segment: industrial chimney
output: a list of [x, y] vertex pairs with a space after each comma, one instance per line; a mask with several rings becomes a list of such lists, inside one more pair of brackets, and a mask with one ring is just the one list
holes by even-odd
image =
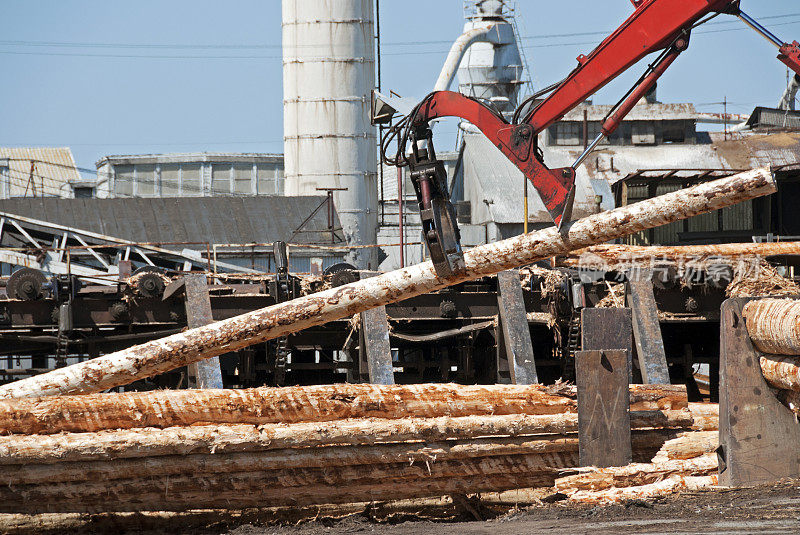
[[[377, 178], [376, 133], [369, 116], [370, 92], [374, 85], [375, 65], [373, 0], [282, 0], [284, 115], [285, 195], [320, 195], [318, 188], [347, 188], [334, 193], [334, 200], [348, 245], [368, 245], [376, 243], [377, 225]], [[376, 248], [353, 249], [348, 259], [360, 269], [376, 269], [378, 265]]]

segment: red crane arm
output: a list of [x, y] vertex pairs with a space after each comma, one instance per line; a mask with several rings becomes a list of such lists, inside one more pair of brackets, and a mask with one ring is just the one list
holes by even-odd
[[[739, 9], [739, 0], [631, 0], [635, 8], [634, 13], [587, 56], [582, 55], [577, 58], [579, 63], [572, 73], [518, 123], [512, 124], [478, 101], [457, 93], [445, 91], [431, 93], [409, 116], [413, 139], [432, 138], [427, 124], [433, 119], [450, 116], [459, 117], [475, 125], [531, 181], [556, 224], [560, 226], [570, 220], [575, 188], [575, 169], [603, 137], [598, 137], [571, 168], [550, 169], [543, 163], [536, 147], [538, 135], [615, 78], [651, 53], [663, 51], [659, 58], [620, 104], [613, 110], [602, 126], [602, 135], [608, 136], [676, 59], [688, 46], [691, 29], [708, 15], [726, 12], [739, 17], [780, 49], [778, 59], [800, 75], [800, 43], [785, 44]], [[431, 193], [430, 183], [435, 156], [431, 145], [427, 154], [420, 157], [415, 153], [411, 163], [413, 176], [414, 167], [427, 169], [429, 174], [415, 182], [422, 214], [432, 210], [432, 202], [443, 193]], [[433, 253], [447, 237], [431, 216], [429, 247]], [[440, 270], [444, 275], [455, 271], [445, 266]], [[449, 240], [457, 244], [457, 228], [453, 223], [455, 240]]]

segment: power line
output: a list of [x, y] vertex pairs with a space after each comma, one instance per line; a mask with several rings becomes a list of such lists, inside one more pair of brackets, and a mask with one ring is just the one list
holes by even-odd
[[[15, 41], [1, 40], [0, 45], [11, 46], [94, 48], [161, 49], [203, 50], [228, 49], [281, 49], [282, 45], [188, 45], [101, 43], [92, 43], [32, 41]], [[3, 50], [0, 54], [15, 55], [118, 58], [123, 59], [265, 59], [274, 60], [283, 59], [282, 55], [229, 55], [140, 54], [69, 52], [43, 52], [12, 50]], [[598, 35], [603, 36], [611, 33], [596, 31], [558, 34], [546, 34], [520, 37], [521, 41]], [[568, 46], [579, 46], [597, 44], [593, 42], [568, 42], [564, 43], [533, 44], [524, 46], [524, 48], [548, 48]], [[411, 43], [386, 43], [381, 46], [415, 46], [435, 44], [448, 44], [453, 41], [437, 40], [439, 41], [418, 41]], [[446, 53], [450, 50], [430, 50], [413, 52], [383, 52], [385, 56], [437, 54]], [[694, 34], [706, 34], [748, 30], [746, 27], [698, 31]], [[782, 19], [789, 17], [799, 17], [800, 13], [761, 17], [761, 20]], [[800, 20], [771, 24], [775, 27], [797, 24]], [[738, 21], [722, 21], [708, 24], [708, 26], [733, 24]], [[304, 46], [319, 48], [316, 44]]]

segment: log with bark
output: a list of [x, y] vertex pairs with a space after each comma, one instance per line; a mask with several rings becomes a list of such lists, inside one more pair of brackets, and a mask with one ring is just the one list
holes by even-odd
[[[473, 386], [446, 384], [392, 385], [365, 385], [343, 384], [300, 387], [264, 388], [233, 390], [188, 390], [98, 394], [78, 396], [54, 396], [38, 399], [0, 400], [0, 434], [45, 434], [65, 432], [88, 432], [111, 429], [128, 429], [142, 427], [168, 427], [204, 424], [247, 423], [251, 424], [317, 422], [354, 418], [425, 418], [515, 414], [540, 415], [577, 412], [574, 386], [558, 385], [553, 387], [505, 385]], [[685, 387], [673, 385], [630, 385], [632, 410], [674, 410], [687, 408]]]
[[[118, 480], [107, 484], [86, 482], [6, 487], [0, 488], [0, 512], [15, 513], [141, 511], [181, 511], [191, 509], [237, 509], [383, 501], [455, 494], [467, 494], [523, 488], [552, 486], [555, 476], [550, 473], [540, 473], [523, 470], [515, 473], [507, 467], [495, 474], [436, 477], [422, 474], [421, 467], [404, 465], [393, 471], [384, 471], [385, 478], [349, 480], [338, 478], [335, 469], [326, 470], [326, 476], [318, 476], [318, 480], [336, 481], [335, 484], [320, 483], [299, 487], [278, 486], [281, 481], [274, 478], [265, 478], [263, 473], [223, 474], [202, 477], [198, 476]], [[406, 481], [399, 476], [401, 470], [413, 471], [414, 476]], [[288, 473], [286, 481], [299, 479]], [[362, 474], [371, 472], [362, 467], [358, 470]], [[470, 473], [475, 471], [463, 469], [456, 472]]]
[[465, 270], [464, 274], [445, 279], [437, 276], [430, 261], [255, 311], [9, 384], [0, 387], [0, 398], [38, 397], [57, 394], [98, 392], [171, 370], [210, 357], [234, 351], [397, 301], [498, 272], [522, 266], [557, 255], [719, 209], [776, 192], [776, 187], [771, 172], [764, 168], [709, 182], [575, 221], [562, 232], [553, 227], [475, 248], [465, 253]]
[[[166, 510], [181, 510], [185, 508], [242, 508], [353, 502], [374, 499], [395, 499], [441, 495], [450, 492], [474, 493], [552, 485], [558, 473], [577, 464], [578, 437], [561, 435], [541, 435], [529, 438], [487, 438], [458, 443], [433, 445], [430, 452], [423, 443], [386, 446], [311, 448], [260, 453], [174, 456], [92, 462], [67, 462], [33, 465], [8, 465], [0, 467], [0, 512], [68, 512]], [[632, 445], [635, 453], [658, 449], [663, 443], [679, 434], [676, 430], [651, 429], [632, 432]], [[411, 462], [404, 455], [420, 455]], [[430, 458], [440, 452], [445, 458]], [[352, 461], [367, 464], [345, 464]]]
[[759, 299], [748, 302], [744, 307], [743, 312], [746, 322], [747, 331], [756, 349], [764, 353], [782, 355], [800, 355], [800, 300], [784, 299]]
[[[242, 424], [100, 431], [92, 433], [64, 433], [48, 435], [22, 435], [0, 436], [0, 466], [20, 464], [46, 464], [83, 461], [95, 461], [177, 455], [255, 452], [291, 448], [314, 448], [320, 446], [352, 446], [409, 442], [434, 442], [452, 439], [465, 440], [487, 437], [518, 437], [548, 434], [536, 447], [525, 452], [573, 451], [574, 437], [564, 438], [559, 436], [577, 432], [577, 414], [545, 416], [510, 415], [502, 416], [419, 418], [390, 420], [376, 419], [345, 420], [322, 423], [272, 424], [260, 426]], [[632, 429], [663, 428], [680, 430], [691, 428], [692, 420], [685, 411], [649, 411], [631, 413]], [[511, 447], [497, 438], [493, 446], [498, 449]], [[527, 448], [533, 448], [533, 442], [527, 442]], [[663, 438], [659, 434], [656, 443]]]

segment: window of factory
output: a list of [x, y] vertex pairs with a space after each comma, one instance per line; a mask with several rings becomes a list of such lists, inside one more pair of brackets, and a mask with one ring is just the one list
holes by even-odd
[[233, 165], [234, 183], [234, 193], [239, 194], [254, 194], [252, 185], [253, 167], [253, 163], [238, 163]]
[[662, 135], [664, 143], [686, 143], [686, 131], [684, 121], [664, 121], [662, 124], [663, 131]]
[[212, 167], [212, 181], [211, 188], [212, 194], [231, 194], [231, 164], [227, 163], [222, 164], [216, 163]]
[[162, 164], [160, 168], [161, 197], [175, 197], [179, 196], [180, 165], [176, 164]]
[[86, 186], [74, 186], [73, 189], [74, 198], [91, 198], [95, 197], [95, 188]]
[[152, 164], [142, 164], [136, 166], [135, 186], [136, 184], [135, 195], [138, 197], [151, 197], [156, 195], [156, 167]]
[[278, 194], [277, 187], [277, 172], [276, 167], [268, 164], [259, 164], [257, 167], [257, 194], [262, 195], [271, 195]]
[[284, 194], [284, 170], [282, 166], [277, 172], [278, 179], [277, 180], [277, 185], [276, 194], [280, 195]]
[[129, 197], [133, 196], [133, 185], [135, 178], [135, 168], [131, 165], [114, 166], [114, 195], [117, 197]]
[[199, 196], [203, 195], [201, 178], [202, 174], [202, 167], [200, 163], [195, 164], [181, 164], [180, 183], [180, 191], [182, 196]]
[[632, 145], [652, 145], [656, 144], [655, 129], [653, 122], [643, 121], [637, 121], [632, 123], [631, 138]]
[[552, 139], [554, 145], [572, 146], [581, 144], [582, 124], [575, 122], [559, 122], [550, 130]]

